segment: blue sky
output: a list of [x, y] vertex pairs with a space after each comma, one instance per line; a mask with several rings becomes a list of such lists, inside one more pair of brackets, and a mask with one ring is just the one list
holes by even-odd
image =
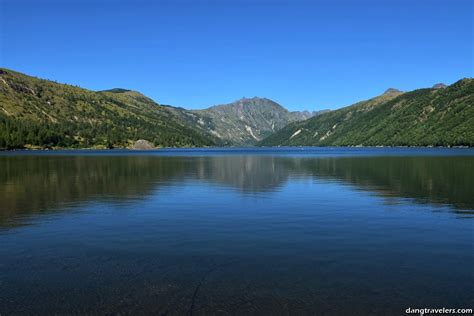
[[37, 76], [96, 90], [121, 87], [140, 91], [160, 103], [193, 108], [200, 108], [231, 101], [243, 97], [261, 96], [273, 99], [291, 110], [337, 108], [381, 93], [389, 87], [407, 90], [430, 86], [437, 82], [452, 83], [461, 78], [473, 76], [473, 0], [395, 0], [375, 1], [221, 0], [127, 1], [54, 0], [0, 0], [0, 66]]

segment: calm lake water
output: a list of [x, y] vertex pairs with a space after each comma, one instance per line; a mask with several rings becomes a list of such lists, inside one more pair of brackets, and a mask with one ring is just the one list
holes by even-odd
[[474, 149], [390, 149], [284, 148], [264, 149], [162, 150], [150, 152], [111, 151], [16, 152], [0, 153], [0, 315], [43, 314], [62, 314], [250, 315], [402, 315], [407, 308], [442, 307], [474, 307]]

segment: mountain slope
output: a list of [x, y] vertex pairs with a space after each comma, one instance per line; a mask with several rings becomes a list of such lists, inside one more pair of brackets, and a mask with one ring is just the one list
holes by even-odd
[[243, 98], [232, 103], [214, 106], [204, 110], [197, 110], [192, 112], [196, 115], [196, 122], [202, 128], [223, 140], [226, 145], [252, 145], [292, 122], [309, 118], [315, 113], [306, 112], [290, 112], [274, 101], [264, 98], [253, 97], [255, 98]]
[[311, 118], [305, 121], [293, 123], [258, 143], [261, 146], [355, 146], [359, 145], [370, 146], [384, 145], [389, 146], [450, 146], [463, 145], [474, 146], [474, 79], [463, 79], [445, 88], [438, 85], [430, 89], [421, 89], [405, 93], [390, 89], [381, 96]]
[[129, 146], [138, 139], [146, 139], [158, 146], [202, 146], [219, 144], [218, 139], [196, 128], [189, 126], [167, 107], [160, 106], [140, 93], [123, 89], [114, 89], [106, 91], [96, 92], [69, 85], [57, 83], [28, 76], [6, 69], [0, 69], [0, 148], [47, 147], [122, 147]]

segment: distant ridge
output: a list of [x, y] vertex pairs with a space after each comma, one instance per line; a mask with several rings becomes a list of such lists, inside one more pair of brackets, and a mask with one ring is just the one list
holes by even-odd
[[307, 119], [314, 115], [312, 112], [305, 111], [303, 112], [290, 112], [279, 104], [267, 98], [256, 97], [248, 98], [244, 97], [229, 104], [216, 105], [204, 110], [197, 110], [193, 112], [202, 118], [197, 122], [203, 126], [206, 130], [224, 141], [225, 144], [245, 146], [252, 145], [292, 122]]

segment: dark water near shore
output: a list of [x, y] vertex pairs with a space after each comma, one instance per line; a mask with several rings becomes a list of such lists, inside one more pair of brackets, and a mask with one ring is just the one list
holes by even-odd
[[107, 151], [17, 152], [0, 154], [0, 315], [43, 314], [66, 314], [249, 315], [313, 315], [402, 315], [407, 307], [448, 307], [461, 308], [474, 306], [474, 151], [469, 149], [375, 149], [296, 148], [290, 149], [163, 150], [154, 152]]

